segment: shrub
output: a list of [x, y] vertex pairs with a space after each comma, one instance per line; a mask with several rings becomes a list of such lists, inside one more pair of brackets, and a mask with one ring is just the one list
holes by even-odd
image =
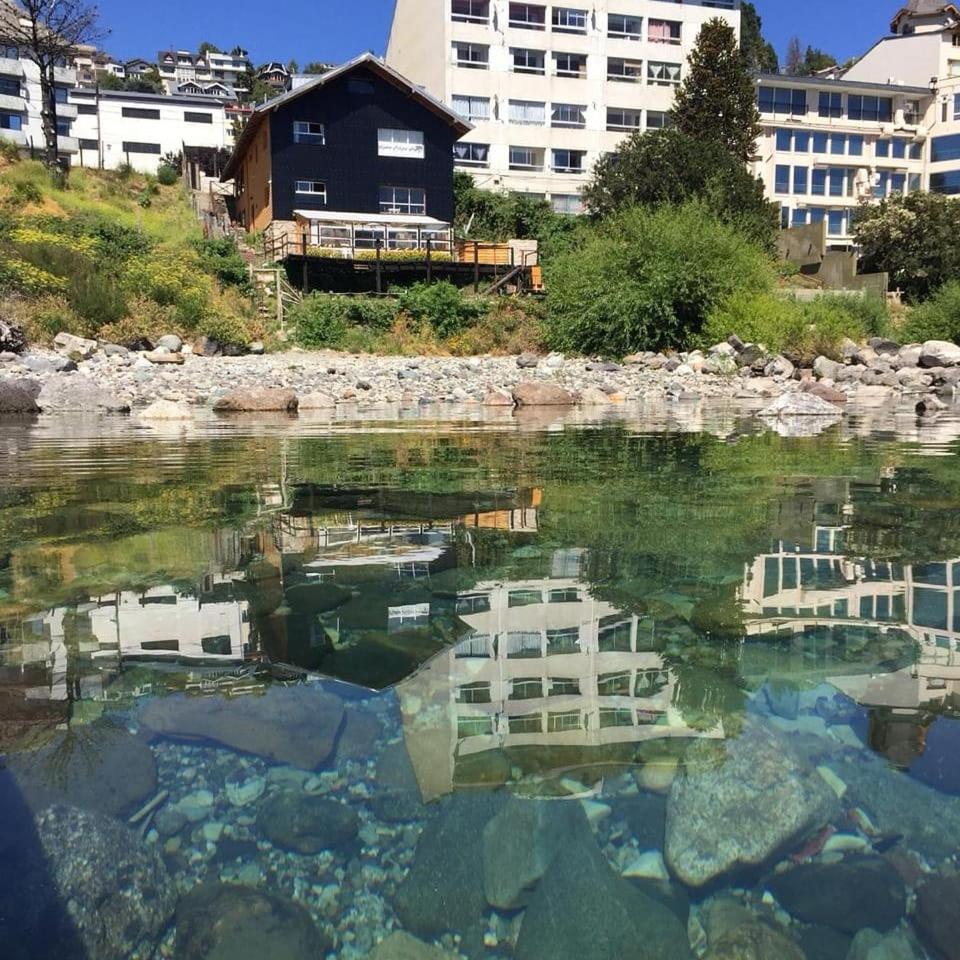
[[102, 340], [128, 347], [134, 347], [144, 342], [153, 342], [161, 335], [172, 333], [180, 335], [184, 332], [178, 327], [174, 315], [174, 309], [170, 306], [161, 306], [154, 301], [144, 297], [135, 297], [130, 302], [127, 313], [122, 319], [105, 325], [100, 328], [98, 336]]
[[387, 330], [392, 326], [397, 316], [399, 307], [396, 301], [388, 299], [376, 299], [358, 298], [350, 302], [349, 321], [363, 327], [378, 330]]
[[28, 295], [61, 294], [66, 291], [67, 284], [65, 280], [25, 260], [14, 257], [4, 259], [0, 257], [0, 289], [7, 291], [15, 291]]
[[[381, 262], [426, 262], [426, 251], [422, 249], [403, 249], [401, 250], [381, 250]], [[361, 261], [376, 261], [376, 250], [357, 250], [354, 254], [354, 259]], [[449, 262], [453, 259], [449, 251], [431, 250], [431, 258], [432, 262]]]
[[302, 346], [315, 348], [333, 346], [340, 342], [348, 326], [349, 301], [345, 298], [315, 292], [290, 309], [287, 316], [295, 329], [296, 340]]
[[237, 314], [217, 314], [205, 317], [199, 324], [198, 332], [209, 339], [223, 344], [243, 346], [248, 346], [252, 340], [251, 334], [243, 318], [236, 315]]
[[497, 298], [490, 303], [486, 312], [477, 323], [448, 339], [447, 346], [451, 353], [462, 356], [487, 353], [512, 355], [527, 352], [542, 352], [547, 346], [544, 325], [545, 310], [541, 301], [529, 299]]
[[212, 239], [203, 239], [196, 242], [195, 247], [200, 256], [200, 261], [204, 269], [215, 275], [219, 283], [224, 287], [233, 286], [241, 288], [247, 292], [252, 292], [249, 268], [241, 256], [235, 240], [230, 237]]
[[546, 329], [549, 343], [558, 349], [596, 355], [623, 355], [640, 350], [683, 346], [698, 339], [708, 314], [738, 291], [761, 292], [772, 288], [773, 272], [769, 257], [734, 228], [720, 222], [701, 202], [692, 202], [681, 206], [631, 207], [584, 233], [582, 242], [545, 263], [548, 308]]
[[157, 172], [157, 179], [160, 184], [164, 186], [173, 186], [179, 182], [180, 176], [176, 169], [172, 166], [166, 163], [161, 163]]
[[905, 340], [912, 342], [924, 342], [928, 340], [944, 340], [955, 343], [960, 342], [960, 281], [952, 280], [940, 287], [932, 297], [910, 311], [903, 328], [902, 335]]
[[5, 139], [0, 139], [0, 159], [8, 163], [13, 163], [19, 161], [19, 149], [16, 143]]
[[414, 321], [427, 321], [441, 337], [451, 336], [465, 328], [483, 312], [483, 304], [466, 300], [462, 292], [454, 285], [447, 281], [432, 284], [416, 283], [402, 292], [399, 299], [399, 308], [409, 314]]

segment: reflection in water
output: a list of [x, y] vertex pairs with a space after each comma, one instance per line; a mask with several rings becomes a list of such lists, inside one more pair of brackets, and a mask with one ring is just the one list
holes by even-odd
[[[894, 956], [919, 959], [943, 942], [936, 899], [960, 836], [954, 726], [960, 580], [959, 488], [948, 457], [925, 458], [906, 445], [825, 438], [792, 442], [743, 430], [728, 444], [703, 435], [649, 436], [612, 428], [542, 434], [375, 433], [329, 438], [224, 438], [192, 444], [188, 459], [157, 470], [142, 451], [121, 468], [123, 446], [57, 476], [42, 445], [22, 447], [35, 469], [0, 493], [0, 742], [8, 784], [41, 831], [16, 862], [43, 860], [60, 905], [70, 904], [73, 937], [88, 957], [301, 956], [364, 957], [394, 928], [467, 956], [494, 960], [605, 956], [603, 943], [651, 942], [652, 957], [735, 956], [739, 937], [765, 944], [762, 957], [844, 958], [863, 929]], [[88, 897], [76, 894], [77, 877], [95, 861], [103, 880]], [[0, 903], [14, 901], [11, 876], [0, 876]], [[24, 936], [45, 956], [37, 919]], [[154, 439], [156, 463], [175, 455]], [[98, 909], [115, 919], [97, 928]]]

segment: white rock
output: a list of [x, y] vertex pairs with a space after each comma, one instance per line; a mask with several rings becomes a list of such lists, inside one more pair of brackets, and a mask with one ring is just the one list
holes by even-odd
[[838, 418], [843, 415], [837, 406], [813, 394], [792, 392], [780, 396], [767, 408], [760, 415], [765, 418], [773, 418], [778, 419], [787, 417], [802, 416]]
[[829, 838], [823, 848], [823, 853], [846, 852], [860, 852], [868, 848], [868, 843], [864, 838], [854, 834], [848, 834], [838, 833]]
[[183, 403], [166, 400], [160, 400], [153, 403], [140, 413], [140, 418], [144, 420], [168, 421], [183, 420], [192, 420], [194, 415], [190, 407]]
[[300, 397], [299, 406], [299, 411], [310, 410], [319, 410], [334, 409], [336, 404], [333, 398], [326, 394], [321, 392], [313, 392]]
[[266, 780], [262, 777], [252, 777], [242, 781], [230, 781], [226, 783], [225, 789], [228, 800], [233, 806], [240, 807], [246, 806], [258, 800], [266, 790]]
[[668, 882], [670, 878], [661, 850], [651, 850], [637, 854], [626, 864], [621, 875], [626, 878], [640, 878]]
[[944, 341], [931, 340], [923, 344], [919, 360], [919, 365], [927, 368], [960, 366], [960, 347], [952, 343]]

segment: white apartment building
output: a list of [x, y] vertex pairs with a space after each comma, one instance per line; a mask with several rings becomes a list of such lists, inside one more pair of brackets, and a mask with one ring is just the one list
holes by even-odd
[[205, 88], [218, 87], [221, 94], [225, 88], [232, 96], [237, 89], [244, 89], [242, 78], [251, 66], [246, 50], [239, 49], [230, 53], [215, 53], [210, 51], [200, 55], [184, 50], [168, 50], [158, 52], [157, 69], [167, 94], [206, 92]]
[[156, 173], [164, 154], [182, 152], [186, 148], [230, 148], [233, 144], [232, 121], [228, 111], [228, 101], [206, 97], [149, 94], [83, 89], [77, 89], [70, 92], [70, 106], [77, 117], [73, 128], [77, 146], [76, 163], [84, 167], [114, 169], [127, 162], [138, 172]]
[[662, 127], [702, 24], [720, 15], [740, 31], [739, 0], [564, 0], [560, 3], [502, 0], [397, 0], [387, 51], [387, 63], [461, 114], [476, 128], [455, 147], [456, 166], [472, 173], [480, 187], [528, 193], [550, 199], [559, 212], [577, 212], [582, 208], [579, 195], [596, 160], [632, 132]]

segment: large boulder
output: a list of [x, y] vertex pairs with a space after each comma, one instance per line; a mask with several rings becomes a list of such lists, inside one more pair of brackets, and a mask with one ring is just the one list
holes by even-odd
[[837, 810], [837, 797], [817, 772], [794, 752], [784, 737], [756, 722], [750, 722], [738, 736], [719, 744], [703, 739], [688, 749], [682, 770], [673, 783], [668, 801], [664, 858], [674, 874], [689, 887], [700, 887], [717, 877], [740, 867], [759, 865], [791, 847], [828, 822]]
[[750, 922], [737, 926], [712, 942], [702, 960], [806, 960], [804, 952], [798, 945], [781, 933], [761, 922]]
[[581, 803], [513, 798], [487, 825], [483, 833], [483, 865], [484, 887], [487, 901], [492, 907], [508, 910], [522, 906], [563, 846], [574, 841], [577, 836], [591, 836], [588, 822]]
[[946, 960], [960, 960], [960, 912], [957, 907], [960, 902], [960, 875], [937, 876], [929, 880], [920, 887], [917, 893], [915, 924], [924, 941]]
[[825, 379], [836, 380], [842, 369], [842, 365], [824, 356], [820, 356], [815, 359], [813, 366], [814, 375], [821, 379]]
[[6, 353], [21, 354], [26, 348], [27, 343], [26, 337], [21, 327], [13, 322], [0, 319], [0, 353], [8, 352]]
[[907, 932], [900, 929], [884, 935], [870, 929], [866, 929], [857, 934], [844, 960], [922, 960], [923, 954]]
[[0, 414], [26, 414], [40, 412], [36, 399], [40, 391], [40, 385], [34, 381], [28, 380], [1, 379], [0, 384]]
[[410, 871], [397, 890], [395, 908], [403, 926], [419, 936], [431, 939], [450, 931], [456, 932], [475, 942], [482, 938], [482, 918], [487, 908], [482, 871], [484, 827], [500, 809], [502, 801], [496, 794], [455, 794], [443, 804], [438, 815], [426, 826], [419, 840]]
[[205, 883], [196, 887], [181, 899], [176, 911], [176, 939], [174, 957], [178, 960], [316, 960], [325, 956], [332, 947], [331, 941], [315, 924], [307, 911], [296, 903], [267, 892], [246, 887], [219, 883]]
[[907, 894], [903, 879], [888, 862], [878, 857], [852, 857], [837, 863], [809, 863], [777, 875], [766, 886], [785, 910], [804, 923], [825, 926], [850, 934], [869, 928], [884, 933], [894, 929], [906, 912]]
[[798, 417], [827, 418], [835, 419], [841, 416], [841, 411], [836, 405], [810, 392], [789, 392], [780, 396], [768, 407], [761, 412], [760, 416], [766, 419], [787, 420]]
[[54, 346], [61, 352], [75, 360], [89, 359], [98, 349], [97, 341], [76, 336], [62, 331], [54, 337]]
[[214, 403], [213, 410], [220, 412], [295, 412], [300, 404], [294, 390], [272, 388], [240, 388], [230, 392]]
[[518, 406], [559, 406], [570, 405], [574, 403], [573, 395], [561, 387], [551, 383], [539, 381], [527, 381], [515, 386], [512, 392], [514, 400]]
[[523, 920], [514, 956], [518, 960], [606, 960], [629, 957], [633, 960], [687, 960], [691, 957], [685, 925], [670, 908], [648, 896], [613, 872], [592, 837], [581, 836], [563, 845], [531, 899]]
[[176, 890], [158, 853], [145, 846], [134, 832], [109, 817], [65, 806], [52, 806], [37, 817], [37, 831], [46, 859], [51, 882], [50, 896], [64, 904], [77, 937], [86, 950], [87, 956], [99, 960], [125, 960], [134, 955], [151, 955], [175, 908]]
[[185, 403], [167, 400], [158, 400], [146, 407], [140, 414], [140, 419], [154, 421], [184, 421], [194, 419], [194, 414], [190, 407]]
[[93, 380], [80, 374], [69, 374], [51, 377], [44, 383], [37, 400], [38, 406], [45, 412], [127, 412], [130, 408], [129, 401], [100, 386]]
[[273, 762], [291, 764], [306, 770], [315, 769], [331, 755], [343, 720], [344, 708], [341, 699], [315, 685], [291, 687], [274, 686], [261, 696], [230, 699], [216, 697], [204, 698], [176, 695], [154, 699], [145, 706], [141, 714], [142, 724], [156, 733], [183, 738], [215, 741], [235, 750], [260, 756]]
[[939, 368], [960, 366], [960, 347], [950, 342], [931, 340], [923, 344], [919, 359], [919, 366], [926, 368]]
[[276, 846], [296, 853], [310, 855], [326, 851], [349, 850], [356, 843], [359, 827], [359, 816], [349, 806], [321, 796], [314, 796], [298, 791], [283, 791], [273, 795], [260, 805], [257, 824], [260, 833]]

